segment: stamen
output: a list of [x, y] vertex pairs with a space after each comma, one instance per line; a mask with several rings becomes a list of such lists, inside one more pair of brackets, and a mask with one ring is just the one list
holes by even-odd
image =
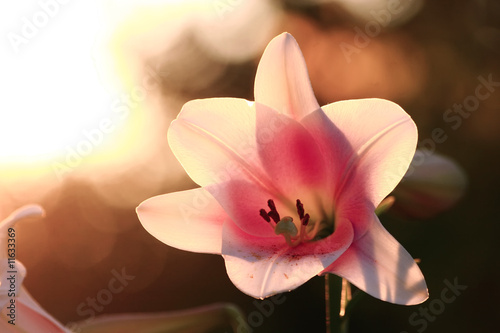
[[305, 213], [304, 206], [298, 198], [296, 201], [297, 214], [300, 219], [300, 223], [295, 224], [291, 216], [285, 216], [281, 219], [273, 199], [268, 199], [267, 204], [270, 210], [262, 209], [259, 210], [259, 215], [273, 228], [276, 235], [282, 235], [289, 246], [294, 247], [302, 243], [316, 240], [317, 234], [321, 224], [321, 221], [314, 221], [312, 226], [308, 227], [310, 220], [310, 215]]
[[272, 218], [275, 223], [278, 223], [280, 220], [280, 216], [272, 199], [269, 199], [268, 201], [268, 205], [271, 210], [267, 213], [270, 218]]
[[276, 211], [276, 207], [273, 200], [271, 199], [270, 199], [267, 201], [268, 205], [268, 206], [271, 210], [272, 211]]
[[309, 214], [305, 214], [305, 215], [301, 220], [303, 226], [307, 226], [308, 222], [309, 222], [310, 216]]
[[268, 222], [272, 221], [271, 220], [269, 216], [265, 210], [264, 209], [260, 209], [260, 211], [259, 212], [261, 217]]
[[297, 213], [298, 213], [300, 219], [302, 220], [304, 217], [304, 210], [303, 205], [299, 199], [297, 199], [296, 202]]
[[270, 211], [268, 214], [268, 216], [272, 218], [275, 223], [278, 223], [280, 220], [280, 216], [278, 212], [274, 211]]

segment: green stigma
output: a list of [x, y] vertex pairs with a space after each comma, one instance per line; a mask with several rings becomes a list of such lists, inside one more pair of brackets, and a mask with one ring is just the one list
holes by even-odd
[[275, 234], [279, 235], [284, 234], [282, 235], [287, 235], [291, 237], [296, 237], [298, 233], [298, 230], [292, 218], [293, 217], [285, 216], [276, 224], [275, 230]]

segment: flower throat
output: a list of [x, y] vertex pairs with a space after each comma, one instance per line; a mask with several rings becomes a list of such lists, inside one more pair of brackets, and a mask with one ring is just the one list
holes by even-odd
[[294, 222], [293, 218], [289, 216], [285, 216], [281, 218], [272, 199], [268, 199], [267, 203], [270, 210], [260, 209], [259, 213], [262, 218], [270, 224], [273, 228], [276, 235], [282, 235], [289, 246], [294, 247], [304, 242], [315, 241], [326, 237], [333, 233], [333, 227], [324, 227], [320, 230], [321, 221], [313, 221], [310, 223], [311, 219], [309, 214], [305, 213], [304, 206], [298, 198], [296, 201], [296, 209], [300, 222], [299, 226]]

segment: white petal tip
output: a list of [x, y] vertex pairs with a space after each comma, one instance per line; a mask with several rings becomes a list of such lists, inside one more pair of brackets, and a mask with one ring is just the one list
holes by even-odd
[[422, 303], [429, 299], [429, 293], [427, 289], [426, 288], [425, 292], [422, 292], [417, 295], [408, 302], [402, 305], [417, 305]]
[[40, 206], [36, 204], [31, 204], [20, 207], [16, 210], [10, 214], [7, 218], [1, 221], [1, 226], [8, 228], [15, 224], [18, 221], [22, 219], [29, 218], [44, 217], [45, 213], [44, 209]]
[[21, 207], [16, 210], [13, 213], [12, 212], [8, 218], [9, 219], [17, 220], [25, 218], [34, 217], [43, 217], [45, 216], [45, 212], [43, 208], [39, 205], [35, 204], [30, 204]]

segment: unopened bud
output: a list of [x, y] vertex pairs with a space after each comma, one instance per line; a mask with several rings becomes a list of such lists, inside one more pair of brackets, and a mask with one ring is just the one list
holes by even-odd
[[418, 149], [408, 171], [401, 182], [392, 193], [396, 200], [393, 209], [394, 212], [406, 217], [415, 218], [428, 218], [440, 213], [450, 208], [463, 196], [467, 183], [467, 178], [464, 171], [457, 163], [450, 159], [436, 153], [428, 155]]

